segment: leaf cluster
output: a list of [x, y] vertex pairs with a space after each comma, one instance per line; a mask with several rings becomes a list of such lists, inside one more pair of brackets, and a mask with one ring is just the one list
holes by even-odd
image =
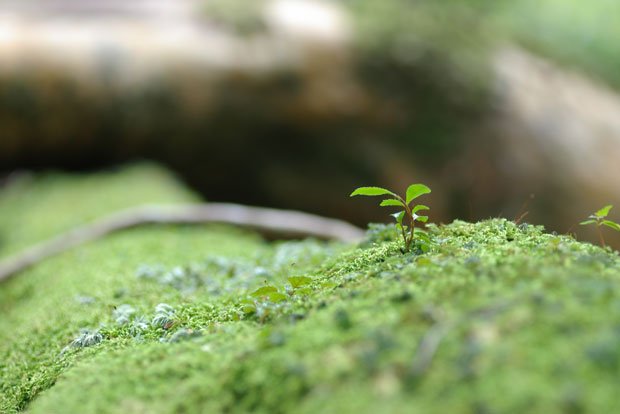
[[600, 240], [602, 245], [605, 246], [605, 242], [600, 229], [601, 226], [605, 226], [613, 229], [620, 232], [620, 224], [614, 221], [607, 219], [608, 214], [614, 205], [607, 205], [605, 206], [589, 216], [587, 220], [581, 222], [580, 225], [586, 225], [595, 224], [597, 228], [599, 234]]
[[289, 284], [283, 289], [272, 285], [266, 284], [250, 293], [249, 296], [241, 301], [241, 310], [246, 316], [255, 315], [261, 323], [266, 321], [274, 311], [285, 305], [293, 297], [306, 295], [311, 292], [310, 286], [314, 280], [310, 277], [306, 276], [292, 276], [287, 279]]
[[416, 235], [419, 235], [422, 240], [427, 242], [422, 244], [423, 251], [428, 249], [428, 239], [426, 234], [415, 228], [415, 222], [426, 223], [429, 216], [417, 214], [424, 211], [431, 210], [428, 206], [420, 204], [414, 204], [413, 201], [423, 195], [431, 193], [431, 189], [427, 186], [423, 184], [417, 183], [409, 186], [406, 191], [404, 198], [397, 194], [389, 190], [379, 187], [361, 187], [354, 190], [350, 196], [388, 196], [379, 205], [383, 207], [400, 207], [402, 210], [396, 213], [392, 214], [396, 222], [396, 226], [402, 236], [404, 245], [404, 250], [409, 251], [413, 244]]
[[580, 223], [581, 225], [596, 224], [598, 227], [603, 225], [611, 228], [617, 231], [620, 231], [620, 224], [616, 222], [606, 219], [609, 213], [613, 206], [614, 205], [607, 205], [593, 214], [588, 217], [588, 219]]

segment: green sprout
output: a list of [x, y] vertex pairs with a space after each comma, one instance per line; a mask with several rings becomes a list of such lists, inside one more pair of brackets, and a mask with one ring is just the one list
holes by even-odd
[[580, 225], [596, 224], [596, 226], [600, 241], [602, 246], [605, 247], [605, 241], [601, 230], [601, 226], [606, 226], [620, 232], [620, 224], [616, 222], [606, 219], [609, 213], [613, 206], [614, 205], [607, 205], [593, 214], [590, 215], [587, 220], [580, 223]]
[[417, 215], [420, 211], [431, 210], [428, 206], [419, 204], [415, 206], [412, 202], [417, 198], [425, 194], [431, 193], [431, 189], [427, 186], [423, 184], [412, 184], [407, 188], [405, 198], [404, 198], [389, 190], [378, 187], [362, 187], [358, 188], [351, 193], [351, 197], [360, 195], [365, 196], [390, 196], [379, 204], [383, 207], [398, 207], [403, 209], [392, 215], [396, 221], [396, 226], [402, 236], [404, 244], [404, 251], [409, 251], [415, 238], [416, 231], [415, 222], [427, 223], [429, 216]]

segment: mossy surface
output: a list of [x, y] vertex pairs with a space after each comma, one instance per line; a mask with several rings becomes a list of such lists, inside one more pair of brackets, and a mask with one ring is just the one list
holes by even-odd
[[[0, 413], [45, 413], [296, 412], [509, 413], [513, 412], [578, 413], [616, 412], [620, 408], [616, 394], [620, 375], [620, 259], [616, 253], [563, 236], [547, 234], [541, 228], [497, 219], [474, 224], [460, 222], [428, 228], [435, 247], [427, 254], [402, 254], [394, 231], [376, 226], [359, 247], [307, 241], [267, 243], [254, 234], [223, 226], [149, 227], [122, 232], [46, 261], [0, 287]], [[94, 340], [85, 347], [80, 329], [87, 329]]]
[[144, 163], [92, 175], [69, 175], [58, 172], [52, 172], [36, 175], [25, 173], [16, 175], [5, 188], [0, 187], [0, 257], [7, 255], [102, 216], [123, 209], [149, 203], [154, 204], [167, 204], [196, 202], [200, 199], [192, 192], [180, 184], [178, 180], [166, 170], [153, 164]]

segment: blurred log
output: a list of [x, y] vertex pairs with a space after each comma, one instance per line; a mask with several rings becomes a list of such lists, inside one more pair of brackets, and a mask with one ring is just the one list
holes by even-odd
[[[302, 209], [361, 223], [384, 219], [371, 202], [351, 208], [346, 196], [354, 187], [367, 184], [402, 189], [412, 182], [427, 182], [434, 190], [430, 201], [433, 221], [447, 221], [457, 217], [472, 220], [500, 215], [512, 218], [529, 211], [528, 219], [566, 233], [581, 218], [605, 203], [620, 203], [614, 182], [618, 174], [618, 95], [603, 86], [520, 50], [499, 50], [489, 65], [485, 54], [476, 55], [476, 43], [490, 36], [477, 33], [483, 11], [470, 6], [460, 8], [470, 13], [454, 27], [439, 26], [429, 35], [416, 30], [433, 30], [429, 24], [411, 25], [437, 13], [447, 21], [438, 2], [363, 1], [338, 3], [315, 0], [255, 0], [250, 8], [246, 0], [120, 2], [56, 0], [37, 4], [17, 1], [3, 5], [0, 25], [0, 170], [53, 167], [83, 169], [140, 158], [151, 158], [169, 165], [209, 199]], [[363, 10], [364, 16], [352, 18], [352, 8]]]

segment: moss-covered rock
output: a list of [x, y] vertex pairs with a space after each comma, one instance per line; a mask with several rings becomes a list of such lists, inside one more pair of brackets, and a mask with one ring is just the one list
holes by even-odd
[[[389, 228], [374, 227], [360, 246], [321, 243], [313, 241], [266, 243], [254, 234], [220, 226], [154, 227], [126, 231], [46, 261], [0, 287], [0, 411], [43, 413], [80, 412], [122, 413], [217, 412], [489, 412], [498, 413], [521, 412], [613, 412], [618, 409], [617, 386], [620, 376], [620, 259], [617, 253], [546, 232], [540, 227], [496, 219], [473, 224], [459, 221], [448, 225], [428, 227], [434, 246], [428, 254], [401, 254], [399, 236]], [[0, 208], [8, 208], [12, 201], [3, 198]]]

